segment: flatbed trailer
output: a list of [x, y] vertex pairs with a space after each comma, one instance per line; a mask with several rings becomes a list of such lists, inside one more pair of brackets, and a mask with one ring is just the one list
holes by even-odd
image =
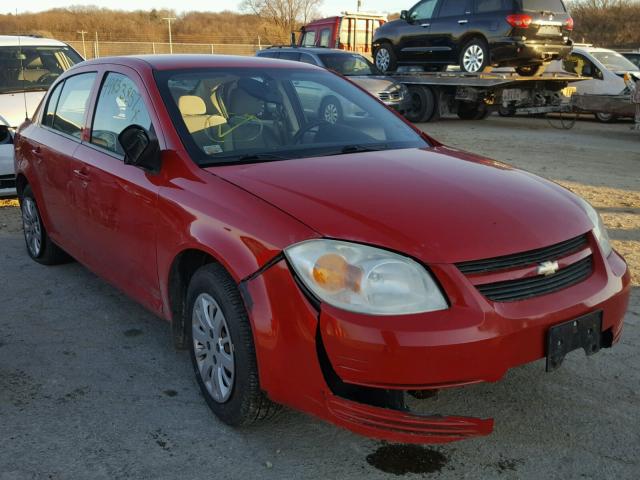
[[567, 111], [571, 110], [570, 97], [574, 90], [569, 83], [589, 79], [570, 73], [545, 73], [539, 76], [525, 77], [512, 73], [499, 73], [495, 72], [474, 74], [458, 72], [411, 72], [392, 74], [394, 79], [408, 87], [411, 98], [411, 106], [405, 113], [405, 117], [413, 122], [423, 122], [436, 121], [444, 114], [453, 113], [466, 120], [478, 120], [486, 118], [491, 112], [502, 108], [510, 113], [543, 114]]

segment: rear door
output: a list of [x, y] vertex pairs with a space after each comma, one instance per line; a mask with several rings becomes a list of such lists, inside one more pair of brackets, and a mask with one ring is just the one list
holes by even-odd
[[156, 212], [158, 185], [158, 175], [147, 172], [137, 167], [124, 164], [124, 153], [118, 142], [118, 134], [129, 125], [136, 124], [145, 128], [151, 136], [157, 136], [163, 149], [161, 132], [144, 85], [136, 72], [125, 67], [118, 67], [116, 71], [106, 71], [101, 80], [101, 86], [92, 111], [92, 127], [87, 139], [76, 151], [74, 171], [76, 175], [72, 187], [78, 199], [77, 205], [79, 222], [77, 234], [87, 254], [86, 262], [92, 269], [153, 310], [159, 311], [161, 305], [156, 258]]
[[438, 9], [437, 15], [431, 22], [429, 37], [432, 59], [438, 61], [458, 61], [459, 42], [462, 36], [469, 30], [474, 28], [472, 12], [472, 0], [441, 0]]
[[39, 126], [34, 125], [25, 133], [30, 142], [20, 147], [29, 150], [23, 153], [28, 156], [34, 168], [36, 193], [49, 233], [56, 242], [72, 255], [77, 256], [81, 253], [76, 235], [77, 219], [74, 211], [70, 206], [73, 201], [70, 185], [73, 173], [73, 156], [80, 144], [86, 122], [88, 105], [97, 74], [93, 72], [86, 72], [71, 76], [56, 85], [47, 99]]
[[398, 45], [399, 60], [403, 62], [414, 62], [421, 63], [433, 60], [431, 45], [430, 29], [436, 9], [438, 0], [423, 0], [414, 6], [408, 13], [407, 23], [402, 29], [399, 40]]

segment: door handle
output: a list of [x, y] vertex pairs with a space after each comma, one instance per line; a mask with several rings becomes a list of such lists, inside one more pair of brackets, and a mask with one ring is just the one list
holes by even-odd
[[466, 19], [465, 19], [458, 20], [458, 23], [461, 24], [467, 24], [468, 22], [468, 20]]
[[429, 27], [430, 27], [430, 23], [424, 23], [420, 25], [420, 26], [424, 28]]
[[74, 175], [84, 181], [88, 181], [89, 180], [89, 176], [86, 170], [82, 169], [74, 169], [73, 171]]

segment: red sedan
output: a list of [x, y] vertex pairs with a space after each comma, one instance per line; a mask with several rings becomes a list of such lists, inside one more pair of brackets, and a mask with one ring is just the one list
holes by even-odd
[[[546, 370], [556, 370], [567, 352], [581, 348], [589, 355], [618, 341], [629, 296], [630, 275], [622, 257], [612, 249], [599, 215], [587, 202], [554, 183], [491, 160], [443, 146], [409, 124], [365, 92], [335, 74], [305, 64], [266, 59], [205, 56], [154, 56], [101, 59], [82, 63], [59, 76], [32, 119], [21, 126], [16, 139], [16, 172], [28, 254], [38, 263], [53, 264], [74, 258], [171, 323], [176, 347], [189, 349], [204, 399], [219, 418], [230, 425], [244, 425], [271, 415], [283, 403], [369, 436], [404, 442], [444, 442], [490, 433], [494, 420], [412, 413], [405, 405], [406, 395], [500, 379], [508, 369], [546, 357]], [[344, 107], [340, 123], [323, 122], [318, 107], [327, 98], [338, 98]]]

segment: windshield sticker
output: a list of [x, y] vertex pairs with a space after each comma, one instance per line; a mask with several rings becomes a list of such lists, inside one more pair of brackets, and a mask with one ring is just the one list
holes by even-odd
[[222, 152], [223, 151], [221, 146], [216, 144], [212, 144], [214, 145], [207, 145], [203, 146], [203, 148], [204, 152], [208, 155], [214, 155]]

